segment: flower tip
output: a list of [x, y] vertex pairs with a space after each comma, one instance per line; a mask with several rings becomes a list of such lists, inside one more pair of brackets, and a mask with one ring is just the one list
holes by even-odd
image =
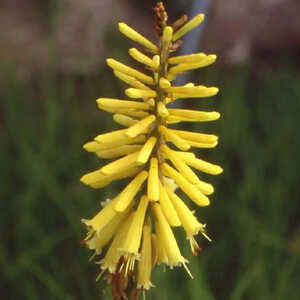
[[82, 218], [81, 221], [81, 222], [87, 226], [91, 225], [90, 224], [90, 220]]
[[86, 175], [87, 174], [83, 175], [80, 179], [80, 183], [81, 182], [85, 184], [87, 184]]
[[106, 61], [107, 65], [111, 67], [112, 67], [112, 65], [114, 61], [115, 60], [111, 58], [107, 58]]
[[220, 118], [221, 116], [222, 115], [218, 112], [214, 112], [213, 116], [214, 118], [214, 120], [216, 120]]
[[201, 13], [199, 14], [194, 18], [196, 19], [200, 22], [203, 22], [205, 18], [205, 14]]
[[218, 166], [216, 168], [216, 175], [218, 175], [222, 173], [224, 172], [222, 171], [224, 171], [222, 167]]
[[208, 197], [205, 198], [207, 199], [203, 199], [201, 205], [202, 207], [209, 206], [210, 205], [210, 201]]
[[218, 94], [219, 90], [217, 87], [213, 87], [209, 89], [211, 89], [211, 94], [214, 95]]

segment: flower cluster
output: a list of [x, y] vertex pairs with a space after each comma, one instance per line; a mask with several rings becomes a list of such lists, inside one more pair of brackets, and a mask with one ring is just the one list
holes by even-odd
[[218, 88], [188, 83], [183, 86], [172, 86], [171, 82], [181, 73], [210, 65], [215, 61], [216, 56], [202, 53], [180, 56], [169, 56], [180, 44], [179, 39], [203, 21], [204, 15], [200, 14], [187, 22], [178, 22], [171, 26], [166, 25], [167, 17], [162, 15], [159, 24], [160, 38], [159, 45], [156, 45], [124, 23], [119, 23], [120, 32], [140, 45], [146, 54], [135, 48], [129, 49], [129, 55], [145, 67], [147, 74], [130, 67], [112, 58], [107, 58], [107, 64], [113, 71], [115, 76], [130, 86], [124, 92], [131, 100], [104, 98], [97, 99], [99, 109], [112, 113], [114, 121], [125, 128], [98, 135], [94, 140], [85, 144], [84, 149], [106, 159], [114, 159], [99, 169], [84, 175], [81, 179], [83, 183], [95, 188], [102, 188], [119, 179], [130, 178], [128, 185], [112, 199], [105, 202], [101, 211], [91, 219], [82, 219], [88, 229], [88, 234], [84, 241], [88, 248], [95, 251], [95, 256], [99, 256], [98, 264], [113, 286], [113, 292], [121, 298], [131, 280], [137, 289], [149, 289], [152, 285], [150, 277], [152, 269], [159, 264], [165, 264], [170, 267], [181, 266], [186, 268], [187, 259], [182, 256], [174, 235], [172, 228], [182, 226], [190, 243], [194, 255], [200, 249], [194, 237], [200, 232], [206, 237], [205, 225], [199, 222], [192, 211], [176, 192], [177, 187], [181, 189], [193, 202], [202, 207], [209, 205], [209, 196], [214, 190], [212, 185], [200, 179], [194, 170], [216, 175], [222, 172], [221, 167], [198, 158], [192, 152], [188, 152], [192, 147], [201, 148], [211, 148], [217, 145], [219, 139], [216, 135], [173, 129], [168, 125], [183, 122], [200, 122], [217, 120], [221, 115], [217, 112], [208, 112], [185, 109], [169, 108], [168, 104], [182, 98], [200, 98], [213, 96], [218, 93]]

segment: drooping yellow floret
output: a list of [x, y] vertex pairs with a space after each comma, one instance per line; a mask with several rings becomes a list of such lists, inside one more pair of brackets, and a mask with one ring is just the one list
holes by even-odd
[[170, 225], [171, 226], [177, 227], [181, 225], [181, 223], [179, 219], [176, 211], [173, 206], [172, 202], [171, 202], [167, 193], [164, 185], [160, 182], [159, 181], [160, 197], [160, 205], [163, 213], [166, 219]]
[[153, 205], [152, 203], [152, 208], [156, 218], [155, 227], [158, 235], [160, 236], [159, 241], [162, 245], [161, 245], [165, 251], [167, 258], [167, 263], [171, 268], [175, 266], [179, 266], [183, 264], [187, 263], [187, 261], [181, 254], [179, 249], [175, 238], [171, 228], [162, 212], [161, 208], [159, 204], [154, 203]]
[[151, 287], [153, 287], [153, 284], [151, 282], [152, 259], [151, 230], [151, 222], [149, 218], [148, 219], [144, 226], [143, 231], [143, 236], [140, 260], [138, 264], [138, 276], [137, 280], [138, 284], [138, 288], [146, 289], [147, 290]]

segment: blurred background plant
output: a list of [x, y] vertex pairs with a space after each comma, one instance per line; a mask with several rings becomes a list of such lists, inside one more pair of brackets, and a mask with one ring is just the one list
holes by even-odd
[[[91, 138], [113, 126], [109, 114], [97, 110], [95, 99], [101, 96], [121, 98], [123, 85], [115, 79], [104, 64], [106, 56], [115, 57], [125, 62], [130, 60], [123, 52], [130, 44], [125, 38], [121, 38], [117, 30], [117, 22], [123, 20], [154, 40], [152, 29], [152, 7], [157, 1], [117, 0], [60, 0], [2, 0], [0, 4], [0, 66], [2, 76], [0, 82], [0, 163], [2, 170], [0, 189], [1, 204], [0, 217], [0, 288], [2, 299], [110, 299], [110, 293], [101, 282], [95, 284], [94, 279], [98, 270], [94, 263], [87, 263], [88, 251], [78, 245], [85, 231], [79, 220], [83, 217], [90, 217], [97, 211], [100, 201], [111, 195], [113, 190], [91, 190], [79, 183], [80, 176], [103, 162], [83, 151], [82, 145]], [[300, 83], [299, 64], [300, 42], [300, 7], [297, 0], [224, 1], [216, 0], [210, 3], [202, 39], [195, 50], [218, 54], [219, 60], [213, 67], [192, 73], [194, 82], [218, 86], [222, 90], [215, 101], [207, 100], [190, 104], [194, 107], [216, 109], [222, 113], [222, 118], [214, 124], [193, 126], [195, 130], [199, 129], [217, 133], [220, 137], [220, 145], [217, 149], [198, 153], [203, 157], [223, 165], [225, 170], [219, 178], [213, 179], [216, 190], [211, 207], [198, 210], [199, 219], [208, 223], [208, 230], [213, 238], [213, 244], [201, 241], [204, 251], [193, 259], [186, 248], [185, 254], [190, 260], [190, 267], [196, 279], [190, 280], [184, 272], [155, 272], [153, 283], [161, 283], [148, 294], [149, 299], [259, 299], [298, 299], [300, 252], [300, 203], [298, 193], [300, 159], [298, 153], [300, 138], [298, 123], [300, 108]], [[170, 16], [175, 20], [185, 12], [192, 16], [193, 1], [169, 0], [164, 1]], [[188, 248], [187, 241], [181, 244]]]

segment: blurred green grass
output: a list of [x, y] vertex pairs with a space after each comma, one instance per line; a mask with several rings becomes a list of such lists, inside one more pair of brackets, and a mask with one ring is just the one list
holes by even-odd
[[[211, 245], [199, 238], [204, 250], [198, 257], [192, 257], [182, 235], [183, 252], [190, 260], [190, 268], [195, 277], [192, 281], [182, 269], [164, 272], [161, 267], [154, 272], [153, 283], [158, 287], [151, 290], [147, 299], [228, 299], [232, 300], [247, 299], [298, 299], [300, 248], [299, 198], [298, 193], [300, 157], [298, 153], [300, 146], [300, 135], [298, 124], [300, 105], [299, 74], [287, 68], [275, 73], [256, 75], [247, 67], [224, 74], [208, 73], [200, 76], [209, 85], [215, 84], [221, 88], [221, 94], [213, 100], [208, 99], [192, 105], [198, 108], [215, 109], [222, 113], [222, 118], [213, 124], [194, 125], [191, 129], [218, 133], [220, 137], [220, 146], [213, 150], [198, 152], [201, 157], [224, 165], [224, 173], [216, 178], [210, 177], [216, 188], [211, 207], [197, 210], [198, 218], [208, 224], [208, 230], [213, 239]], [[1, 295], [6, 299], [110, 299], [110, 293], [103, 282], [95, 284], [98, 267], [88, 262], [89, 252], [78, 244], [85, 232], [79, 218], [93, 216], [98, 210], [100, 201], [114, 193], [113, 189], [91, 190], [79, 183], [80, 175], [102, 164], [96, 158], [82, 150], [82, 144], [99, 133], [111, 128], [111, 116], [96, 109], [95, 99], [100, 96], [117, 97], [121, 95], [121, 85], [104, 72], [88, 78], [58, 76], [49, 74], [41, 78], [18, 79], [10, 68], [6, 73], [6, 80], [0, 82], [1, 113], [0, 163], [2, 170], [0, 194], [1, 199], [0, 224], [0, 279]]]

